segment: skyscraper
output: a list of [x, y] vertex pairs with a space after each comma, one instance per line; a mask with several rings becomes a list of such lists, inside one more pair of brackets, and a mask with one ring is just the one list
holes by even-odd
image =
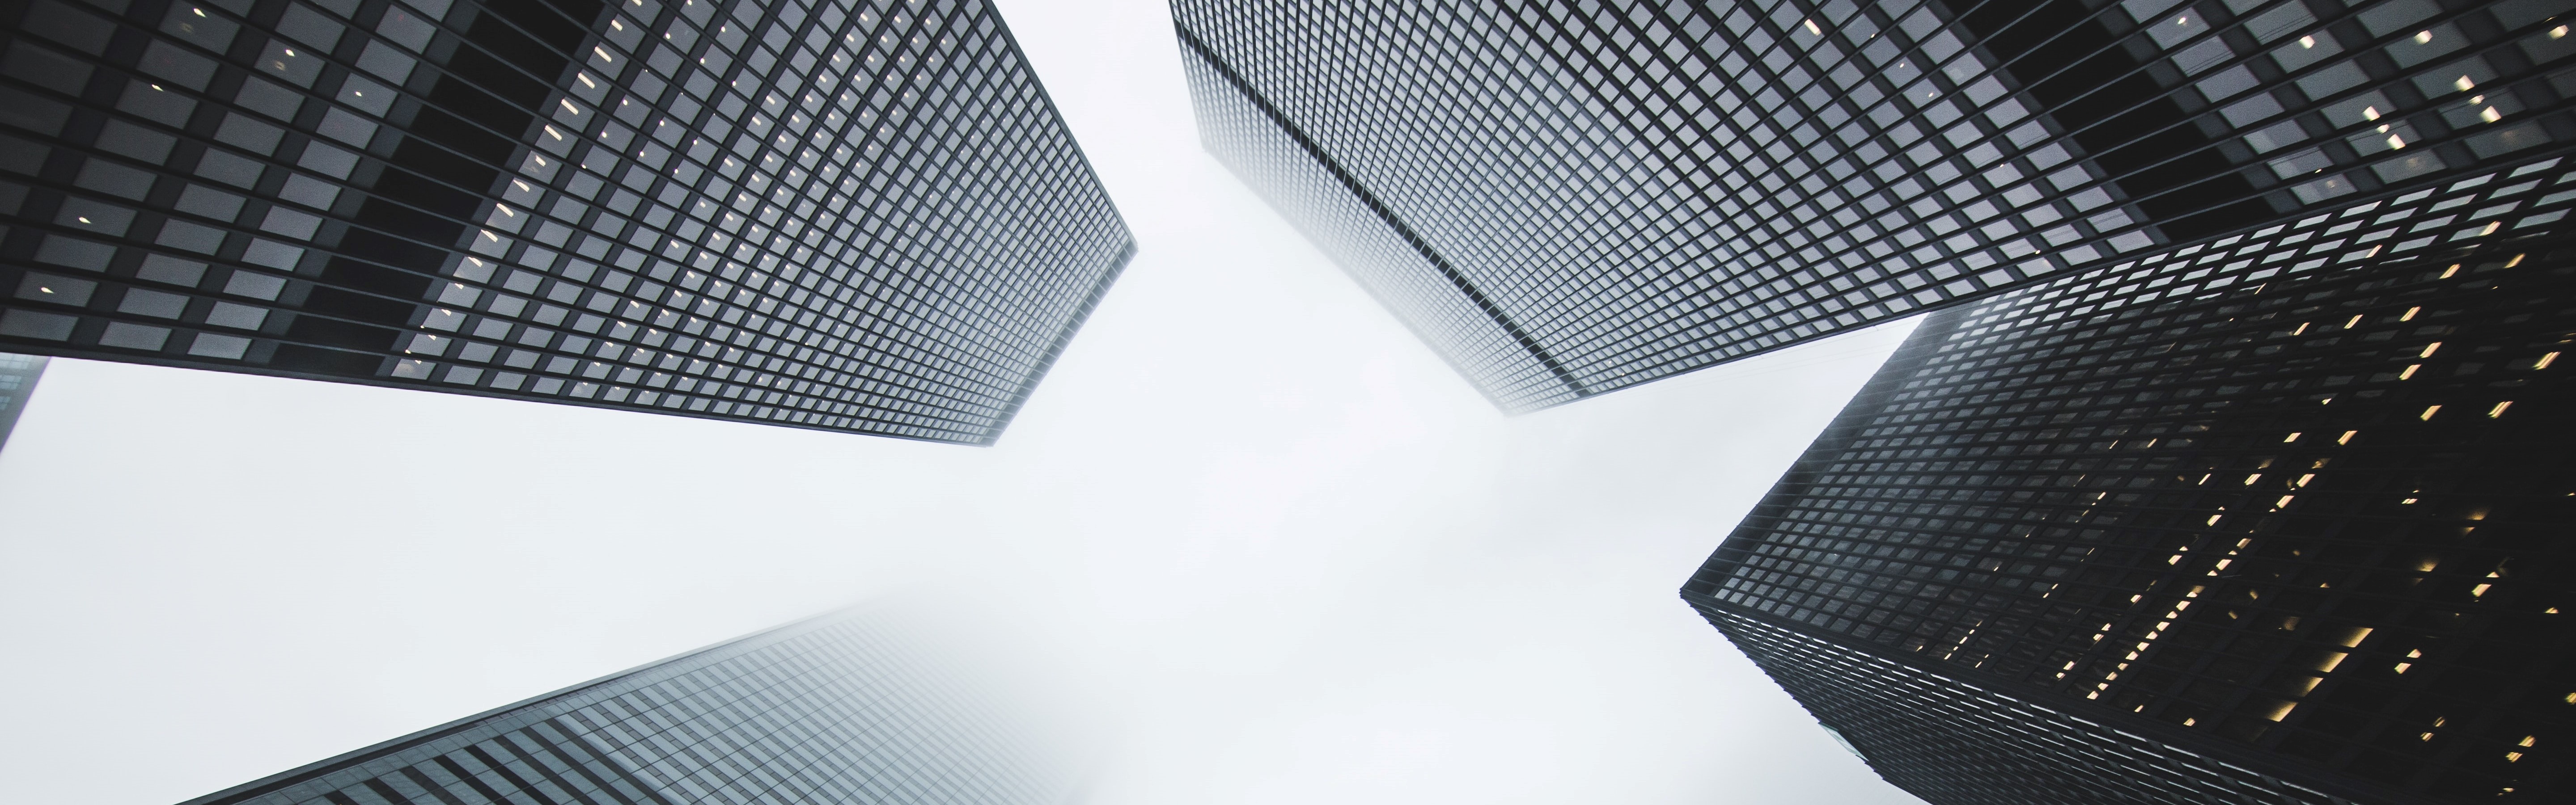
[[47, 363], [45, 357], [0, 353], [0, 447], [5, 447], [11, 433]]
[[2568, 748], [2576, 739], [2576, 547], [2576, 444], [2565, 426], [2576, 419], [2576, 242], [2563, 225], [2576, 175], [2555, 157], [2057, 279], [1931, 315], [1683, 588], [1685, 598], [1890, 781], [1935, 803], [2167, 802], [2368, 803], [2565, 802], [2575, 791]]
[[840, 0], [202, 0], [198, 2], [33, 0], [9, 5], [0, 58], [0, 270], [0, 343], [13, 350], [576, 404], [963, 443], [992, 442], [1133, 253], [1132, 240], [994, 11], [980, 0], [893, 4]]
[[1505, 410], [1536, 409], [2017, 286], [2119, 263], [2528, 160], [2576, 137], [2563, 100], [2576, 84], [2564, 61], [2575, 46], [2554, 2], [2171, 0], [2009, 2], [1958, 0], [1651, 2], [1640, 0], [1446, 0], [1422, 3], [1174, 0], [1174, 16], [1207, 147], [1267, 198]]
[[1070, 792], [1070, 778], [970, 686], [943, 676], [939, 659], [928, 659], [891, 619], [846, 613], [790, 624], [467, 718], [189, 801], [183, 805], [273, 804], [404, 805], [552, 802], [594, 805], [676, 805], [725, 802], [846, 802], [977, 805], [1056, 805]]

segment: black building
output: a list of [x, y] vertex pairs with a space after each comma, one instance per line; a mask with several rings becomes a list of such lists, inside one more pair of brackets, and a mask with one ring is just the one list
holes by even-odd
[[2381, 193], [2422, 188], [2543, 155], [2576, 138], [2564, 98], [2576, 85], [2564, 59], [2575, 47], [2554, 0], [2492, 2], [2249, 0], [1950, 0], [1674, 2], [1631, 0], [1447, 0], [1418, 3], [1286, 0], [1174, 0], [1174, 14], [1207, 145], [1507, 411], [1544, 407], [1921, 310], [2296, 219]]
[[1127, 232], [994, 11], [979, 0], [884, 5], [846, 0], [95, 0], [14, 0], [0, 4], [0, 91], [0, 288], [0, 345], [17, 351], [373, 384], [966, 443], [993, 441], [1134, 250]]
[[499, 805], [535, 802], [629, 805], [768, 802], [848, 802], [962, 805], [1052, 805], [1066, 800], [1072, 778], [972, 686], [947, 673], [940, 658], [888, 618], [853, 612], [790, 624], [443, 725], [193, 800], [183, 805], [432, 805]]
[[0, 353], [0, 447], [4, 447], [46, 366], [47, 359], [40, 356]]
[[1682, 596], [1892, 782], [1934, 803], [2195, 802], [2358, 803], [2564, 802], [2576, 794], [2569, 753], [2576, 741], [2576, 465], [2576, 392], [2567, 353], [2576, 349], [2576, 244], [2561, 220], [2576, 197], [2576, 174], [2554, 157], [2060, 278], [1932, 314], [1684, 587]]

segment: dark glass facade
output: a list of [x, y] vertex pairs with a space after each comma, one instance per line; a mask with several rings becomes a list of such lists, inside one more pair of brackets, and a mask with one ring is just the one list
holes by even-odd
[[0, 353], [0, 446], [4, 448], [47, 363], [45, 357]]
[[[2576, 243], [2559, 220], [2576, 196], [2576, 175], [2553, 157], [2056, 279], [1932, 314], [1683, 589], [1686, 598], [1892, 781], [1936, 803], [2145, 802], [2281, 802], [2561, 802], [2576, 794], [2568, 777], [2576, 721], [2576, 538], [2575, 388], [2566, 354], [2576, 342]], [[2073, 762], [2016, 760], [2040, 745]]]
[[1964, 0], [1674, 2], [1541, 0], [1404, 3], [1176, 0], [1172, 6], [1207, 145], [1507, 411], [1539, 408], [2009, 288], [2076, 274], [2545, 156], [2576, 140], [2564, 97], [2576, 88], [2562, 3], [2290, 0], [1973, 2]]
[[886, 4], [844, 0], [201, 0], [16, 0], [0, 5], [0, 210], [7, 227], [0, 241], [0, 345], [20, 351], [394, 386], [964, 443], [993, 441], [1134, 251], [1128, 233], [992, 8], [979, 0]]
[[1055, 805], [1067, 797], [1070, 779], [969, 686], [959, 684], [900, 627], [867, 614], [843, 614], [767, 631], [410, 735], [184, 803], [188, 805], [525, 805], [693, 805], [697, 803], [820, 802], [980, 805]]
[[1823, 639], [1767, 621], [1712, 608], [1706, 616], [1872, 768], [1890, 782], [1933, 803], [1996, 805], [2088, 803], [2224, 803], [2228, 805], [2344, 805], [2381, 800], [2341, 798], [1969, 681], [1958, 676]]

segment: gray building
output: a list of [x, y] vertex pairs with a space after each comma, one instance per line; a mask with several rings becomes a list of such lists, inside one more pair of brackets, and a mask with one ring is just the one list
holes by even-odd
[[801, 802], [887, 803], [891, 805], [1059, 805], [1073, 793], [1073, 776], [975, 686], [948, 672], [945, 661], [887, 618], [856, 610], [790, 624], [460, 720], [199, 798], [183, 805], [522, 805], [694, 805], [698, 803]]
[[2576, 442], [2566, 426], [2576, 419], [2576, 241], [2561, 219], [2576, 200], [2576, 172], [2552, 157], [2048, 282], [1931, 314], [1685, 586], [1681, 595], [1889, 781], [1937, 805], [2073, 803], [2559, 803], [2576, 796], [2569, 749], [2576, 735]]
[[288, 376], [964, 443], [993, 442], [1134, 251], [1129, 234], [993, 9], [979, 0], [884, 4], [846, 0], [202, 0], [24, 0], [0, 11], [0, 290], [0, 345], [15, 351]]
[[1506, 411], [1541, 408], [2011, 288], [2182, 248], [2523, 161], [2576, 138], [2564, 99], [2576, 83], [2564, 60], [2575, 48], [2553, 0], [2436, 3], [2432, 0], [2128, 0], [2124, 2], [1467, 0], [1409, 3], [1291, 0], [1174, 0], [1173, 11], [1206, 145]]
[[0, 353], [0, 447], [4, 447], [46, 366], [47, 358], [37, 356]]

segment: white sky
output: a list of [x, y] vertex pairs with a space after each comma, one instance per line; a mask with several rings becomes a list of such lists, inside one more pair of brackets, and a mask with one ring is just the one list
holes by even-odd
[[977, 597], [1080, 651], [1059, 655], [1104, 677], [1125, 728], [1091, 802], [1101, 805], [1240, 803], [1915, 803], [1877, 779], [1676, 597], [1675, 590], [1910, 328], [1909, 321], [1524, 417], [1504, 418], [1198, 148], [1165, 6], [1148, 0], [1096, 4], [1014, 0], [1001, 7], [1137, 235], [1142, 252], [997, 447], [982, 449], [450, 395], [69, 360], [54, 362], [0, 460], [1, 801], [61, 805], [164, 805], [830, 607], [897, 590]]

